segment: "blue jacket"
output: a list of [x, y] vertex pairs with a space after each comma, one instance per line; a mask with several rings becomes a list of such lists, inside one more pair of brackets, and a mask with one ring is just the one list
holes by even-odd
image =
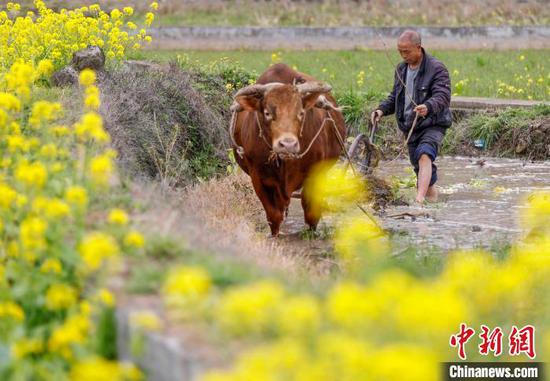
[[[432, 56], [428, 55], [422, 47], [423, 59], [416, 77], [414, 83], [413, 99], [418, 105], [425, 104], [428, 110], [426, 117], [419, 117], [414, 131], [415, 133], [430, 127], [438, 126], [444, 128], [450, 127], [452, 123], [452, 115], [449, 108], [451, 96], [451, 85], [448, 71], [444, 64]], [[415, 116], [414, 112], [410, 114], [408, 120], [405, 120], [404, 111], [405, 95], [404, 86], [398, 78], [397, 71], [404, 83], [406, 82], [407, 70], [408, 66], [405, 62], [401, 62], [396, 69], [393, 88], [387, 99], [380, 104], [378, 108], [386, 115], [396, 113], [396, 117], [399, 129], [407, 134], [412, 125]]]

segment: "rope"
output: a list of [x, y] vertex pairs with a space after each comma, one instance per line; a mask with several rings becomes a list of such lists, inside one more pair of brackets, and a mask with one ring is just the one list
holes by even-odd
[[[333, 119], [329, 116], [331, 121], [338, 140], [345, 155], [349, 165], [353, 172], [354, 176], [358, 177], [355, 167], [348, 154], [345, 145], [344, 141]], [[362, 206], [357, 202], [355, 204], [371, 221], [374, 225], [381, 229], [382, 229], [378, 222], [371, 213], [370, 213]]]
[[263, 132], [257, 111], [253, 114], [255, 114], [255, 117], [259, 133], [259, 135], [270, 150], [272, 150], [272, 147], [267, 140], [264, 135]]
[[230, 136], [232, 143], [235, 146], [237, 154], [241, 157], [239, 158], [243, 159], [244, 157], [244, 149], [243, 147], [238, 145], [235, 139], [235, 135], [236, 115], [238, 111], [234, 110], [232, 113], [230, 125]]
[[[270, 154], [267, 161], [271, 163], [276, 162], [277, 166], [279, 165], [278, 160], [279, 158], [284, 159], [300, 159], [307, 155], [315, 142], [320, 135], [328, 119], [335, 125], [334, 121], [330, 115], [330, 112], [327, 111], [327, 117], [323, 121], [319, 129], [314, 137], [310, 142], [306, 150], [298, 154], [288, 154], [275, 152], [265, 137], [262, 130], [260, 120], [257, 112], [255, 112], [255, 116], [256, 122], [260, 136], [270, 151]], [[244, 148], [236, 143], [235, 137], [236, 115], [237, 111], [233, 111], [231, 119], [230, 134], [231, 140], [241, 158], [244, 156]], [[300, 131], [300, 136], [302, 136], [303, 130], [305, 123], [305, 114], [304, 116]], [[339, 140], [341, 138], [338, 133]]]
[[415, 127], [416, 127], [417, 122], [418, 118], [418, 113], [416, 113], [414, 118], [413, 123], [405, 141], [401, 149], [396, 157], [387, 163], [387, 164], [391, 164], [400, 158], [404, 152], [405, 148], [407, 148], [408, 143]]

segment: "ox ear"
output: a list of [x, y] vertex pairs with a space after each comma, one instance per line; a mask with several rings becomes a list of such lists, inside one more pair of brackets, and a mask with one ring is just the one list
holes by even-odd
[[316, 106], [321, 96], [331, 91], [331, 86], [327, 84], [320, 82], [306, 82], [296, 86], [298, 90], [302, 96], [302, 102], [304, 109], [308, 109]]
[[260, 110], [261, 105], [262, 95], [259, 96], [255, 95], [242, 95], [238, 96], [235, 96], [235, 102], [236, 102], [240, 105], [243, 110], [251, 112]]
[[276, 87], [283, 86], [283, 83], [274, 82], [273, 83], [263, 84], [256, 84], [245, 87], [238, 91], [234, 98], [237, 103], [241, 106], [243, 110], [250, 111], [256, 111], [260, 110], [261, 106], [261, 102], [264, 96], [264, 94]]
[[312, 108], [316, 106], [322, 96], [324, 99], [324, 97], [322, 92], [317, 92], [315, 93], [309, 93], [306, 95], [302, 97], [302, 100], [303, 108], [306, 109]]
[[263, 85], [251, 85], [241, 89], [235, 94], [234, 98], [235, 102], [239, 104], [243, 110], [251, 112], [252, 111], [256, 111], [260, 109], [262, 99], [264, 95], [265, 90]]

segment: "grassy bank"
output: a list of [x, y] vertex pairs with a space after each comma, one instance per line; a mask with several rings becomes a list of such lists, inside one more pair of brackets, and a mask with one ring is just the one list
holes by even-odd
[[[140, 52], [136, 58], [148, 59], [165, 62], [174, 59], [179, 55], [185, 66], [193, 65], [212, 66], [233, 62], [247, 71], [261, 73], [273, 62], [284, 62], [316, 77], [332, 84], [338, 94], [351, 91], [367, 93], [378, 98], [382, 97], [391, 90], [393, 79], [393, 64], [399, 62], [399, 54], [390, 47], [389, 58], [383, 51], [297, 51], [279, 52], [233, 51], [219, 52], [197, 51], [150, 51]], [[454, 95], [522, 99], [550, 100], [550, 73], [547, 65], [550, 60], [550, 50], [519, 50], [515, 51], [436, 51], [430, 52], [445, 63], [450, 72]]]

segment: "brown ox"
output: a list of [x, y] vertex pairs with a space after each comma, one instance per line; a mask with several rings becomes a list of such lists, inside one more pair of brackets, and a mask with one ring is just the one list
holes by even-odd
[[[278, 235], [280, 227], [291, 200], [292, 193], [304, 186], [304, 182], [315, 164], [327, 160], [336, 160], [341, 152], [341, 145], [335, 130], [337, 128], [341, 138], [345, 139], [346, 130], [343, 117], [334, 99], [330, 94], [331, 87], [317, 81], [312, 77], [296, 71], [283, 64], [277, 64], [272, 66], [259, 77], [256, 84], [242, 89], [235, 95], [235, 102], [232, 108], [235, 113], [232, 123], [234, 151], [237, 163], [251, 178], [254, 189], [265, 210], [268, 222], [273, 236]], [[316, 229], [320, 216], [319, 211], [313, 209], [307, 197], [302, 196], [302, 204], [305, 221], [311, 229]], [[309, 191], [305, 188], [301, 195], [307, 195]], [[325, 125], [316, 137], [324, 121]]]

